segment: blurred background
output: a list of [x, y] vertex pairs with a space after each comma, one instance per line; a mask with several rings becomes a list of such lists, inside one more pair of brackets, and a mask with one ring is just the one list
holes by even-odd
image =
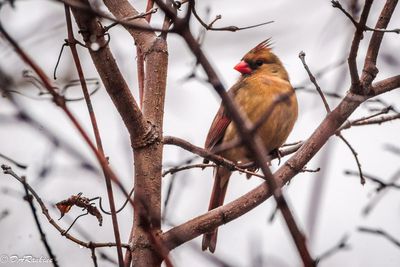
[[[233, 33], [207, 31], [204, 36], [203, 48], [218, 72], [225, 86], [229, 88], [240, 75], [232, 68], [247, 51], [266, 38], [272, 37], [273, 49], [287, 68], [293, 86], [314, 90], [298, 57], [299, 51], [304, 51], [311, 71], [316, 75], [323, 91], [342, 95], [348, 90], [350, 83], [346, 61], [354, 32], [354, 26], [339, 10], [332, 7], [330, 1], [267, 1], [263, 0], [243, 1], [217, 1], [205, 0], [196, 2], [197, 13], [208, 23], [219, 13], [223, 16], [214, 26], [247, 26], [273, 20], [272, 24]], [[400, 193], [395, 189], [376, 191], [377, 185], [369, 181], [362, 187], [358, 176], [345, 175], [346, 170], [357, 171], [357, 165], [351, 152], [339, 138], [333, 136], [320, 152], [306, 166], [311, 169], [322, 168], [318, 173], [299, 173], [284, 190], [297, 221], [308, 237], [312, 256], [320, 256], [346, 237], [348, 247], [323, 260], [319, 266], [400, 266], [400, 248], [383, 237], [357, 231], [360, 226], [384, 230], [400, 241]], [[63, 113], [33, 83], [32, 74], [4, 39], [0, 39], [0, 68], [14, 79], [13, 95], [20, 105], [42, 124], [44, 128], [37, 128], [13, 118], [17, 110], [4, 98], [0, 98], [0, 153], [28, 166], [25, 171], [0, 157], [0, 163], [11, 165], [18, 174], [24, 175], [48, 206], [79, 192], [88, 197], [100, 196], [107, 199], [102, 173], [82, 167], [82, 159], [98, 166], [91, 152]], [[220, 227], [216, 253], [213, 257], [201, 251], [201, 239], [197, 238], [171, 252], [171, 257], [175, 266], [221, 266], [213, 260], [214, 256], [232, 266], [301, 266], [300, 258], [279, 212], [271, 223], [270, 218], [275, 209], [274, 200], [270, 199], [260, 206], [229, 224]], [[206, 77], [200, 68], [195, 68], [195, 59], [179, 36], [170, 34], [168, 38], [169, 52], [169, 69], [165, 110], [164, 134], [183, 138], [196, 145], [203, 146], [211, 122], [219, 106], [220, 100], [209, 84], [202, 80]], [[44, 70], [51, 78], [66, 34], [63, 4], [53, 1], [33, 0], [14, 2], [15, 8], [5, 3], [0, 11], [0, 20], [5, 28]], [[32, 255], [38, 257], [47, 255], [26, 202], [22, 200], [24, 193], [22, 185], [9, 176], [0, 173], [0, 254]], [[131, 147], [126, 129], [102, 85], [86, 49], [78, 47], [86, 78], [93, 78], [90, 88], [95, 109], [106, 155], [110, 158], [110, 164], [129, 190], [132, 186], [133, 169]], [[355, 127], [342, 132], [358, 153], [364, 172], [386, 181], [400, 175], [399, 153], [393, 153], [393, 147], [400, 148], [400, 122], [395, 121], [379, 125]], [[167, 196], [173, 182], [167, 205], [163, 207], [165, 230], [206, 212], [212, 185], [212, 169], [193, 169], [166, 176], [163, 181], [163, 200]], [[299, 118], [287, 142], [306, 140], [323, 119], [326, 113], [318, 94], [304, 90], [298, 90]], [[112, 51], [134, 95], [138, 96], [136, 69], [136, 49], [131, 37], [121, 26], [110, 29]], [[90, 250], [82, 248], [61, 236], [39, 212], [40, 219], [60, 266], [91, 266]], [[400, 37], [390, 32], [384, 36], [378, 61], [379, 74], [376, 80], [400, 74]], [[86, 241], [114, 241], [111, 218], [105, 215], [103, 226], [99, 227], [95, 217], [85, 215], [70, 232]], [[54, 84], [62, 89], [67, 87], [66, 97], [72, 99], [82, 98], [80, 86], [71, 86], [71, 81], [78, 78], [68, 46], [62, 54]], [[235, 173], [229, 185], [226, 202], [236, 199], [264, 181], [256, 177], [247, 180], [245, 176]], [[202, 160], [177, 147], [165, 146], [164, 168], [181, 165], [189, 160], [194, 163]], [[69, 101], [68, 105], [91, 135], [92, 129], [84, 101]], [[132, 222], [132, 209], [127, 207], [118, 215], [122, 240], [127, 243]], [[67, 144], [79, 152], [80, 158], [57, 145], [44, 135], [45, 128], [53, 132], [62, 144]], [[385, 1], [374, 1], [367, 24], [373, 28]], [[399, 109], [400, 93], [398, 89], [379, 98], [389, 105]], [[370, 114], [373, 108], [383, 108], [381, 103], [370, 103], [362, 106], [353, 114], [352, 119]], [[371, 33], [367, 32], [360, 46], [358, 61], [361, 69]], [[364, 1], [343, 1], [342, 6], [358, 15]], [[59, 222], [65, 229], [81, 211], [76, 207]], [[102, 253], [116, 262], [115, 248], [97, 249], [98, 259]], [[398, 7], [388, 27], [400, 28], [400, 15]], [[153, 15], [153, 26], [160, 26], [165, 16], [160, 11]], [[194, 35], [205, 34], [197, 21], [191, 20]], [[130, 1], [140, 12], [145, 9], [146, 1]], [[118, 208], [125, 200], [119, 190], [114, 189]], [[366, 216], [363, 211], [371, 202], [378, 203]], [[115, 266], [110, 260], [99, 259], [100, 266]], [[327, 98], [332, 108], [340, 101], [335, 98]], [[58, 210], [50, 209], [52, 217], [59, 218]], [[279, 163], [275, 160], [270, 168], [276, 170]]]

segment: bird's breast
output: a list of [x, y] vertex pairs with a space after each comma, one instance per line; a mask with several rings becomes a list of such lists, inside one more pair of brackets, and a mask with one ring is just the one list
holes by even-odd
[[[257, 132], [261, 138], [267, 151], [271, 151], [280, 147], [286, 140], [293, 127], [297, 117], [298, 109], [296, 97], [294, 91], [289, 82], [278, 78], [265, 79], [257, 79], [246, 82], [244, 86], [237, 91], [234, 98], [238, 105], [241, 112], [254, 124], [266, 113], [270, 114]], [[251, 160], [251, 156], [244, 147], [237, 147], [227, 151], [222, 155], [231, 160], [244, 162]], [[226, 130], [223, 141], [224, 143], [239, 137], [235, 124], [231, 123]], [[288, 100], [276, 103], [276, 99], [283, 95], [290, 95]]]

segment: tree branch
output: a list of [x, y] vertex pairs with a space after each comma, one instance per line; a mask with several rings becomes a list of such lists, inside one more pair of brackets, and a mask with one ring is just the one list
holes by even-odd
[[[40, 207], [42, 212], [50, 224], [63, 236], [77, 244], [82, 246], [86, 248], [95, 247], [97, 248], [102, 247], [113, 247], [117, 244], [110, 242], [99, 243], [97, 242], [85, 242], [75, 237], [68, 233], [64, 233], [67, 232], [57, 224], [55, 220], [51, 217], [48, 210], [46, 206], [42, 200], [36, 192], [29, 184], [25, 182], [25, 186], [27, 190], [31, 193], [38, 203]], [[5, 173], [9, 174], [17, 180], [22, 184], [24, 184], [24, 180], [19, 176], [15, 174], [9, 166], [3, 164], [1, 167]], [[125, 248], [129, 248], [129, 244], [121, 244], [121, 246]]]
[[[76, 48], [76, 44], [72, 26], [70, 11], [69, 6], [65, 5], [65, 12], [67, 28], [68, 36], [68, 42], [78, 74], [85, 100], [88, 110], [97, 146], [97, 149], [101, 155], [105, 158], [105, 156], [101, 138], [94, 110], [91, 101], [87, 86], [80, 61], [77, 49]], [[112, 222], [117, 251], [119, 266], [123, 267], [123, 258], [121, 246], [121, 240], [119, 231], [118, 220], [117, 220], [115, 204], [111, 180], [106, 170], [103, 167], [103, 172], [105, 180], [108, 198], [111, 211]], [[95, 261], [95, 252], [93, 248], [92, 252], [94, 263]]]
[[[384, 32], [374, 32], [371, 38], [365, 59], [364, 66], [361, 78], [362, 82], [362, 86], [364, 93], [368, 94], [370, 90], [370, 86], [379, 71], [376, 66], [377, 59], [381, 43], [383, 38]], [[387, 0], [381, 12], [375, 28], [386, 29], [387, 26], [391, 18], [397, 4], [399, 0]]]

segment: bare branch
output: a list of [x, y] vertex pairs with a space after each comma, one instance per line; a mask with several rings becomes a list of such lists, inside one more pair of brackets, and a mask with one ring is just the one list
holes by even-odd
[[[365, 93], [370, 93], [370, 85], [374, 80], [378, 72], [376, 65], [378, 55], [381, 43], [383, 38], [384, 32], [374, 32], [371, 38], [365, 59], [363, 71], [361, 76], [362, 84], [361, 84], [364, 89]], [[381, 12], [375, 28], [386, 29], [387, 26], [391, 18], [397, 4], [399, 0], [387, 0]]]
[[[388, 191], [388, 187], [384, 187], [387, 189], [383, 189], [379, 190], [379, 194], [375, 195], [365, 207], [364, 207], [362, 212], [364, 216], [367, 216], [372, 210], [379, 202], [384, 196]], [[400, 169], [392, 175], [387, 183], [388, 184], [392, 183], [393, 184], [397, 182], [400, 177]], [[367, 179], [369, 175], [366, 175]], [[379, 179], [381, 183], [383, 181]]]
[[[357, 29], [359, 27], [359, 23], [354, 19], [352, 15], [343, 8], [339, 1], [332, 1], [332, 3], [333, 7], [337, 8], [343, 12], [345, 16], [347, 16]], [[379, 28], [372, 28], [366, 25], [364, 25], [364, 31], [382, 32], [385, 33], [395, 33], [400, 34], [400, 29], [390, 29], [390, 30]]]
[[[387, 188], [400, 189], [400, 185], [395, 183], [396, 182], [385, 182], [378, 178], [370, 175], [365, 175], [364, 173], [363, 178], [364, 176], [366, 180], [367, 179], [379, 185], [378, 186], [376, 189], [377, 192], [381, 191], [383, 189]], [[354, 172], [350, 170], [346, 170], [345, 173], [347, 175], [355, 175], [355, 172]]]
[[365, 178], [362, 171], [361, 164], [358, 158], [358, 154], [357, 153], [350, 143], [345, 139], [341, 133], [337, 133], [336, 135], [342, 140], [351, 151], [356, 161], [356, 162], [358, 169], [360, 180], [361, 185], [364, 185], [365, 183]]
[[[116, 244], [111, 242], [97, 243], [99, 242], [85, 242], [75, 237], [68, 233], [64, 235], [65, 231], [65, 230], [60, 227], [56, 222], [56, 220], [51, 217], [48, 210], [46, 206], [42, 200], [33, 188], [27, 183], [24, 183], [27, 189], [31, 195], [35, 198], [39, 205], [43, 214], [49, 222], [59, 233], [75, 243], [84, 247], [89, 248], [92, 246], [97, 248], [102, 247], [112, 247], [116, 246]], [[23, 180], [20, 176], [16, 175], [13, 171], [13, 174], [9, 173], [11, 175], [22, 184], [24, 184]], [[12, 169], [8, 166], [3, 164], [1, 167], [4, 170], [8, 170], [8, 172], [12, 171]], [[121, 246], [125, 248], [129, 248], [129, 244], [121, 244]]]
[[361, 232], [368, 233], [376, 235], [378, 235], [382, 236], [391, 242], [391, 243], [400, 248], [400, 241], [395, 238], [389, 234], [385, 231], [380, 229], [376, 229], [365, 227], [360, 227], [357, 229]]
[[318, 264], [322, 261], [330, 257], [338, 252], [342, 250], [348, 249], [351, 247], [348, 245], [348, 241], [349, 237], [350, 236], [346, 235], [342, 237], [342, 238], [337, 245], [336, 245], [320, 255], [320, 256], [317, 257], [316, 261]]
[[204, 22], [198, 14], [195, 8], [195, 1], [193, 1], [192, 4], [192, 12], [195, 17], [200, 24], [207, 30], [216, 31], [227, 31], [234, 32], [258, 27], [266, 25], [275, 22], [273, 21], [269, 21], [253, 25], [242, 27], [233, 26], [219, 27], [215, 27], [213, 26], [216, 21], [221, 19], [222, 17], [221, 15], [217, 15], [214, 20], [210, 23], [208, 24]]
[[308, 66], [305, 61], [305, 57], [306, 55], [302, 50], [299, 54], [299, 57], [304, 67], [307, 72], [311, 82], [313, 83], [322, 100], [324, 105], [327, 112], [328, 113], [332, 112], [323, 93], [314, 76], [311, 72]]
[[0, 158], [2, 158], [10, 162], [19, 168], [24, 169], [26, 169], [28, 166], [25, 164], [20, 163], [13, 159], [5, 155], [0, 153]]
[[[146, 13], [141, 13], [137, 15], [131, 16], [133, 17], [128, 17], [123, 20], [128, 21], [130, 21], [141, 18], [146, 18], [147, 21], [147, 17], [151, 17], [149, 16], [157, 12], [159, 10], [156, 8], [150, 8], [150, 9], [145, 12]], [[104, 26], [103, 28], [105, 32], [109, 31], [111, 28], [115, 26], [120, 24], [120, 22], [118, 21], [116, 22], [114, 22], [107, 26]]]

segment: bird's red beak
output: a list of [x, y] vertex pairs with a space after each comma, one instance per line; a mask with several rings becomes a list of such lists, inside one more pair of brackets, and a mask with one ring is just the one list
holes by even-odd
[[252, 70], [249, 65], [244, 61], [242, 61], [240, 62], [233, 68], [243, 74], [249, 74], [253, 71]]

